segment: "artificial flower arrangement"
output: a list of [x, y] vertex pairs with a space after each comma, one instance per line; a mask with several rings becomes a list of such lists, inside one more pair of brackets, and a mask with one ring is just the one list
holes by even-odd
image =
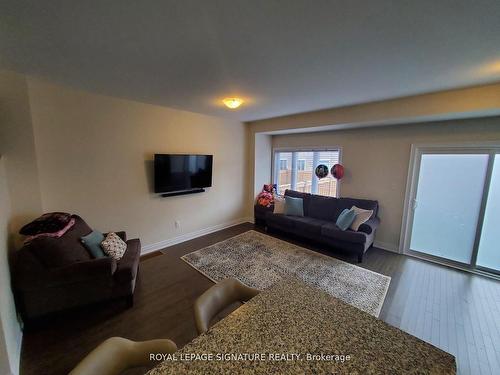
[[276, 193], [277, 185], [275, 184], [264, 184], [262, 192], [258, 194], [257, 200], [257, 204], [261, 206], [268, 207], [270, 207], [274, 202], [274, 193]]

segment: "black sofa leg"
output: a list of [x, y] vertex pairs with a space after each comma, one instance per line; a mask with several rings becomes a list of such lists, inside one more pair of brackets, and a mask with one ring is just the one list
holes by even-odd
[[363, 255], [364, 254], [359, 254], [358, 257], [358, 263], [362, 263]]
[[133, 307], [134, 303], [134, 295], [132, 294], [126, 297], [126, 303], [128, 308], [129, 308]]

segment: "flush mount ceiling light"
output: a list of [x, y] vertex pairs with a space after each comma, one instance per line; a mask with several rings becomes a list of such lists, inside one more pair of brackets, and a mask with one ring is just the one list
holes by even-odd
[[235, 109], [239, 107], [243, 102], [243, 100], [239, 98], [226, 98], [221, 101], [230, 109]]

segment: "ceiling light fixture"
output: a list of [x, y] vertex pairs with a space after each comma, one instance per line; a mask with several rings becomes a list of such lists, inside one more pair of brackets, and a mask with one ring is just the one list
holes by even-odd
[[235, 109], [239, 107], [244, 101], [242, 99], [238, 98], [226, 98], [221, 101], [230, 109]]

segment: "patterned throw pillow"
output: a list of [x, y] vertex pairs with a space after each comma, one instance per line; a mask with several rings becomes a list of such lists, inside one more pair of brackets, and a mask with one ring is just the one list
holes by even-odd
[[110, 232], [101, 244], [101, 246], [106, 254], [112, 258], [118, 261], [122, 258], [127, 248], [127, 245], [116, 233]]

